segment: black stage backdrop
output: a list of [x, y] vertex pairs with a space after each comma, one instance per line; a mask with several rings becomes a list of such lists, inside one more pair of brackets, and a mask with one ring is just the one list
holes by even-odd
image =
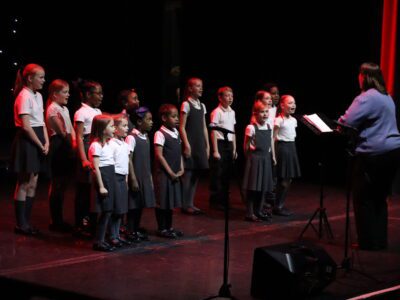
[[[71, 82], [81, 78], [89, 78], [99, 81], [103, 86], [105, 94], [102, 110], [112, 112], [119, 110], [115, 100], [119, 90], [134, 87], [138, 89], [142, 103], [152, 109], [156, 118], [159, 105], [165, 102], [180, 103], [172, 96], [171, 89], [181, 85], [187, 77], [196, 76], [203, 79], [205, 89], [203, 99], [209, 113], [217, 104], [216, 89], [227, 84], [233, 88], [235, 96], [233, 107], [237, 115], [238, 148], [241, 152], [244, 129], [249, 120], [254, 94], [265, 82], [272, 81], [278, 83], [282, 94], [291, 94], [296, 98], [299, 114], [322, 112], [330, 118], [337, 119], [345, 110], [359, 92], [357, 79], [358, 67], [364, 61], [379, 62], [382, 1], [377, 0], [352, 2], [351, 7], [348, 1], [326, 1], [315, 3], [284, 1], [116, 1], [103, 3], [96, 1], [73, 1], [48, 4], [33, 4], [19, 3], [1, 11], [0, 65], [1, 69], [0, 93], [2, 104], [0, 112], [2, 130], [6, 133], [7, 141], [2, 146], [2, 156], [7, 157], [13, 132], [11, 87], [15, 79], [16, 61], [20, 66], [33, 61], [45, 66], [47, 83], [56, 78], [63, 78]], [[338, 137], [320, 139], [299, 122], [297, 146], [305, 179], [318, 180], [318, 161], [324, 161], [327, 181], [342, 183], [346, 164], [345, 139]], [[72, 94], [69, 107], [73, 113], [79, 104], [76, 96]], [[170, 76], [170, 69], [180, 65], [180, 77]], [[46, 96], [47, 84], [42, 94]]]

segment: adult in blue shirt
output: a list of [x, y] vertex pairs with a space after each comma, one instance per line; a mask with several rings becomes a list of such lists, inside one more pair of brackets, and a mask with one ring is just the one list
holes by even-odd
[[344, 115], [340, 117], [339, 122], [357, 129], [359, 135], [357, 140], [353, 174], [353, 205], [357, 231], [359, 248], [365, 250], [379, 250], [387, 248], [387, 227], [388, 223], [387, 200], [391, 190], [391, 186], [397, 169], [400, 165], [400, 135], [396, 123], [396, 114], [394, 101], [388, 93], [386, 89], [382, 73], [378, 65], [371, 63], [362, 63], [358, 77], [361, 93], [356, 97]]

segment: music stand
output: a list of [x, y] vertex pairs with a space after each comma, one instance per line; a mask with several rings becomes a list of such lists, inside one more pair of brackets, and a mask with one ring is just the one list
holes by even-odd
[[[323, 155], [322, 146], [320, 147], [320, 158], [318, 163], [320, 174], [320, 190], [319, 205], [313, 214], [309, 219], [306, 225], [300, 234], [298, 239], [301, 239], [303, 235], [310, 226], [316, 233], [320, 240], [323, 236], [323, 232], [325, 228], [328, 238], [332, 239], [334, 238], [332, 230], [327, 216], [326, 209], [324, 206], [324, 172]], [[300, 118], [300, 121], [308, 127], [313, 133], [319, 137], [319, 141], [321, 145], [322, 145], [322, 137], [333, 133], [332, 127], [333, 129], [332, 121], [322, 114], [314, 114], [312, 115], [305, 115]], [[318, 227], [318, 231], [312, 222], [317, 215], [319, 220]]]
[[[206, 300], [218, 298], [237, 299], [232, 296], [230, 290], [231, 286], [228, 282], [229, 250], [229, 203], [227, 195], [224, 200], [225, 200], [224, 207], [224, 251], [223, 274], [223, 283], [219, 290], [218, 295], [212, 296], [204, 299]], [[207, 127], [211, 130], [215, 130], [222, 133], [225, 141], [228, 141], [228, 134], [235, 134], [235, 132], [222, 127], [217, 126], [213, 126], [213, 124], [211, 124]]]

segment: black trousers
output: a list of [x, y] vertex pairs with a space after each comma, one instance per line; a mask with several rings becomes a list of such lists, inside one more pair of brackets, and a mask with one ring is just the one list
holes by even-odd
[[223, 140], [218, 140], [218, 151], [221, 157], [222, 158], [218, 160], [211, 156], [210, 163], [210, 183], [209, 187], [210, 195], [210, 204], [219, 204], [223, 205], [227, 201], [229, 197], [229, 191], [231, 176], [233, 169], [233, 143]]
[[387, 198], [390, 194], [393, 180], [396, 172], [400, 165], [400, 148], [380, 155], [375, 155], [357, 154], [354, 161], [353, 178], [353, 203], [357, 232], [359, 245], [361, 249], [382, 249], [387, 247], [387, 227], [388, 223]]

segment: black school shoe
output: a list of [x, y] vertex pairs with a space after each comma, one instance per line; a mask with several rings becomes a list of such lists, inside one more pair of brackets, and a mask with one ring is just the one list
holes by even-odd
[[116, 248], [109, 244], [105, 242], [98, 242], [93, 244], [93, 250], [98, 251], [107, 252], [111, 252], [115, 250]]
[[274, 208], [272, 212], [274, 215], [281, 216], [292, 216], [293, 214], [293, 212], [284, 207], [282, 208]]
[[181, 237], [185, 234], [181, 231], [173, 228], [169, 228], [171, 229], [168, 229], [168, 231], [176, 235], [176, 237]]
[[126, 232], [125, 234], [126, 240], [130, 242], [130, 243], [134, 242], [132, 243], [139, 243], [143, 241], [138, 235], [136, 232]]
[[175, 232], [165, 229], [163, 230], [159, 230], [157, 231], [157, 235], [160, 237], [172, 239], [176, 239], [178, 237], [175, 233]]
[[53, 223], [49, 224], [49, 230], [55, 232], [63, 233], [67, 233], [72, 231], [72, 226], [69, 224], [65, 222], [61, 222], [63, 223]]
[[31, 226], [24, 228], [25, 227], [15, 226], [14, 231], [17, 235], [18, 234], [29, 236], [35, 236], [40, 234], [40, 231], [36, 228]]

